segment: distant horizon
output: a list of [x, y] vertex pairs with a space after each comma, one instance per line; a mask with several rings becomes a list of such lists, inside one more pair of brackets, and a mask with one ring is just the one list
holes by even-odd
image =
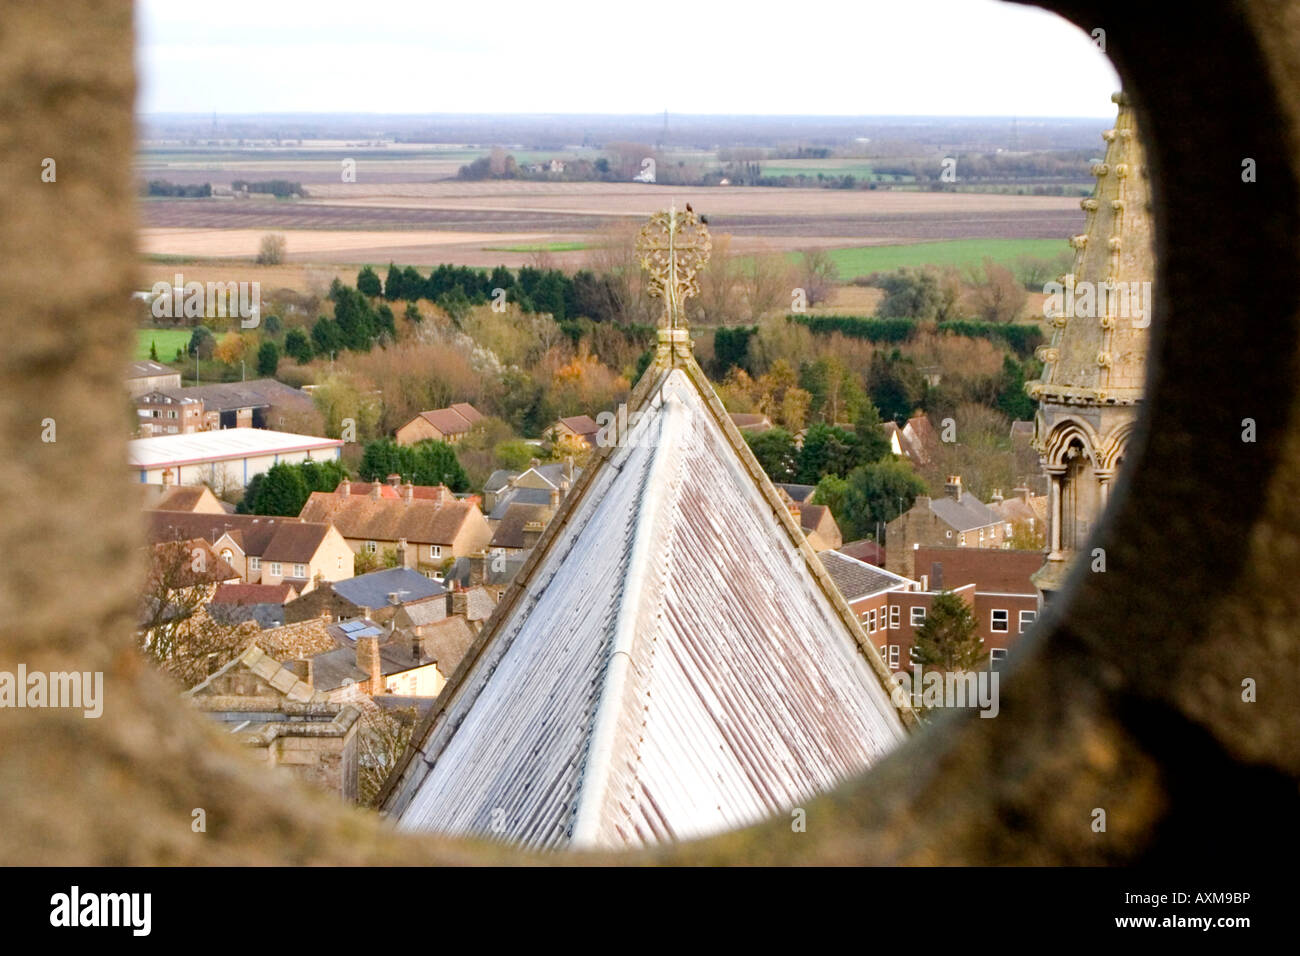
[[[663, 118], [665, 111], [522, 111], [448, 110], [427, 112], [401, 111], [306, 110], [264, 111], [190, 111], [164, 110], [148, 112], [137, 111], [137, 118], [188, 118], [210, 120], [212, 116], [235, 118], [400, 118], [419, 119], [445, 117], [542, 118]], [[901, 113], [701, 113], [666, 111], [669, 118], [677, 117], [707, 119], [768, 120], [797, 119], [822, 120], [900, 120], [913, 119], [959, 121], [1108, 121], [1113, 119], [1114, 108], [1107, 112], [1091, 115], [993, 113], [987, 114]]]

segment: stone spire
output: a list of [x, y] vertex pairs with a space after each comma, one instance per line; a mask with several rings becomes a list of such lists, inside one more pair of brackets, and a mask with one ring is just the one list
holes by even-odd
[[1120, 92], [1111, 97], [1119, 106], [1115, 127], [1101, 134], [1107, 143], [1104, 160], [1091, 169], [1098, 182], [1093, 195], [1080, 202], [1086, 214], [1086, 232], [1069, 239], [1075, 251], [1073, 271], [1048, 287], [1049, 300], [1044, 309], [1050, 332], [1050, 344], [1039, 349], [1038, 356], [1045, 364], [1041, 380], [1029, 384], [1029, 395], [1044, 402], [1091, 405], [1131, 404], [1140, 400], [1144, 380], [1151, 287], [1154, 271], [1150, 200], [1144, 153], [1126, 94]]
[[1151, 319], [1154, 264], [1150, 194], [1144, 154], [1128, 97], [1122, 92], [1111, 97], [1119, 108], [1114, 128], [1102, 133], [1107, 147], [1103, 161], [1092, 166], [1097, 185], [1092, 196], [1080, 202], [1086, 214], [1085, 231], [1069, 240], [1075, 252], [1072, 272], [1047, 286], [1044, 310], [1051, 342], [1037, 351], [1045, 366], [1040, 380], [1026, 384], [1029, 394], [1039, 402], [1034, 440], [1050, 482], [1049, 540], [1047, 562], [1034, 579], [1045, 598], [1060, 587], [1076, 550], [1081, 549], [1107, 503], [1110, 486], [1123, 459], [1144, 387], [1148, 328]]

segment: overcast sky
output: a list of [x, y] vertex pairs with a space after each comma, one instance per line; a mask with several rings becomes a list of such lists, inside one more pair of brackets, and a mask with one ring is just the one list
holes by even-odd
[[707, 114], [1112, 116], [1111, 94], [1120, 84], [1111, 64], [1080, 29], [1048, 12], [990, 0], [863, 0], [846, 3], [751, 2], [598, 0], [311, 0], [139, 0], [139, 109], [145, 113], [384, 112], [703, 113]]

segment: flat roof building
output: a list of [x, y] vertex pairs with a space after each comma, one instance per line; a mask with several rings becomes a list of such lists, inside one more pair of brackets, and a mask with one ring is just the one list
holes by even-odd
[[342, 440], [260, 429], [232, 428], [222, 430], [136, 439], [128, 442], [128, 462], [138, 473], [140, 483], [163, 484], [163, 472], [170, 470], [172, 483], [177, 485], [201, 482], [230, 484], [237, 482], [244, 488], [254, 475], [266, 472], [276, 463], [298, 463], [309, 460], [333, 460], [342, 456]]

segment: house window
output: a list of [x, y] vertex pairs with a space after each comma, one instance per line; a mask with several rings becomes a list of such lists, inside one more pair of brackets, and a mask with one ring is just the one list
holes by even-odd
[[998, 648], [994, 648], [990, 650], [990, 665], [995, 666], [999, 663], [1007, 658], [1008, 651], [1006, 649]]
[[890, 669], [898, 669], [900, 665], [900, 646], [896, 644], [891, 644], [888, 649], [889, 653], [888, 657]]
[[365, 553], [370, 554], [375, 554], [377, 551], [377, 543], [374, 541], [367, 541], [364, 546]]
[[877, 610], [873, 608], [868, 611], [866, 615], [869, 633], [874, 633], [877, 629]]
[[964, 533], [960, 535], [959, 542], [959, 546], [965, 546], [966, 542], [966, 536]]
[[305, 578], [307, 574], [306, 564], [296, 563], [294, 565], [294, 578]]
[[431, 545], [429, 548], [430, 559], [439, 559], [442, 557], [441, 546], [437, 545]]
[[260, 572], [260, 557], [254, 557], [249, 558], [250, 572]]
[[1033, 624], [1036, 619], [1036, 610], [1021, 610], [1019, 613], [1019, 628], [1018, 633], [1023, 633], [1027, 630], [1029, 626]]
[[282, 575], [282, 567], [280, 562], [270, 562], [270, 575], [274, 577], [278, 577]]
[[890, 620], [889, 625], [890, 629], [897, 629], [900, 627], [901, 609], [899, 606], [892, 606], [889, 608], [890, 616]]
[[1006, 633], [1009, 629], [1009, 612], [1005, 609], [995, 609], [991, 611], [991, 631], [997, 633]]
[[912, 627], [918, 627], [924, 624], [927, 610], [925, 606], [912, 606], [910, 610], [910, 622]]
[[222, 559], [229, 563], [233, 560], [233, 553], [229, 548], [221, 550], [221, 555]]

